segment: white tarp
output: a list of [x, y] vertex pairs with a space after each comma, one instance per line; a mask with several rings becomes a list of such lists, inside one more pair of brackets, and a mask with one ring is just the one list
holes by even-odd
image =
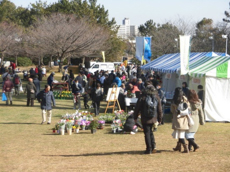
[[144, 37], [136, 37], [136, 58], [140, 61], [142, 61], [142, 57], [144, 54]]
[[230, 102], [230, 79], [225, 79], [213, 77], [210, 77], [206, 76], [205, 83], [206, 88], [205, 95], [205, 111], [206, 121], [226, 121], [230, 122], [230, 114], [229, 110]]

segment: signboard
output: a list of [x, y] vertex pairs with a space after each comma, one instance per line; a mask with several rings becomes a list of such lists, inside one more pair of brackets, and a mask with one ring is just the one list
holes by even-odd
[[183, 81], [187, 80], [186, 79], [185, 75], [180, 75], [179, 79]]
[[200, 78], [193, 78], [192, 81], [193, 84], [201, 84], [201, 82]]
[[171, 73], [166, 73], [165, 78], [167, 79], [171, 79]]

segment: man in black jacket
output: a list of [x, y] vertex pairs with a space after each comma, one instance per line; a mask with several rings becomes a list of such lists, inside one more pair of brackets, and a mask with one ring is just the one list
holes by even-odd
[[[142, 93], [141, 97], [139, 98], [135, 108], [134, 115], [135, 123], [138, 117], [140, 111], [141, 115], [141, 120], [143, 127], [145, 136], [146, 150], [144, 153], [147, 154], [156, 153], [156, 145], [155, 140], [152, 129], [154, 122], [155, 124], [158, 118], [161, 123], [162, 112], [161, 103], [161, 102], [156, 89], [152, 85], [148, 85]], [[156, 114], [152, 117], [151, 118], [147, 110], [148, 109], [147, 106], [146, 100], [147, 96], [155, 97], [157, 99]]]

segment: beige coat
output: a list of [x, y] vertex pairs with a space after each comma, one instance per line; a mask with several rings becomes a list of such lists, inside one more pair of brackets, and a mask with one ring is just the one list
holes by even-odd
[[[172, 124], [172, 129], [177, 130], [188, 130], [189, 128], [188, 121], [188, 117], [186, 116], [181, 116], [180, 118], [176, 117], [178, 116], [178, 112], [177, 110], [178, 106], [176, 104], [172, 103], [171, 106], [171, 108], [170, 108], [173, 115]], [[189, 102], [188, 102], [186, 97], [184, 97], [184, 103], [185, 101], [188, 105], [189, 107]]]
[[202, 108], [202, 104], [201, 99], [199, 102], [195, 103], [190, 103], [191, 112], [191, 116], [194, 122], [194, 125], [192, 126], [190, 126], [189, 130], [186, 132], [197, 132], [198, 128], [199, 128], [199, 124], [202, 125], [204, 125], [205, 124], [204, 115]]

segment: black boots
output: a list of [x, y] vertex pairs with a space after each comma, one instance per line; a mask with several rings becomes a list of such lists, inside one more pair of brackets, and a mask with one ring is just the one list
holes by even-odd
[[193, 146], [194, 150], [192, 151], [196, 152], [199, 148], [199, 146], [195, 143], [194, 138], [189, 138], [191, 139], [188, 139], [190, 151], [191, 151], [191, 147]]

